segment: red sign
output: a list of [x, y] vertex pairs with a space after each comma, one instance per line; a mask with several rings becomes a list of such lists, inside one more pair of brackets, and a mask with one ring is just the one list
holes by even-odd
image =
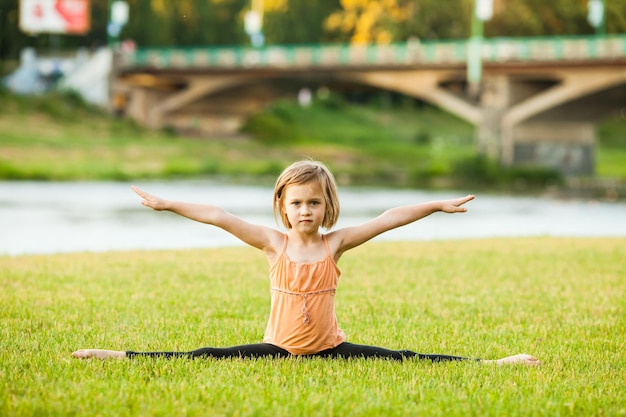
[[49, 33], [83, 34], [89, 31], [90, 27], [90, 0], [20, 0], [20, 27], [22, 31], [29, 33], [40, 33], [44, 32]]

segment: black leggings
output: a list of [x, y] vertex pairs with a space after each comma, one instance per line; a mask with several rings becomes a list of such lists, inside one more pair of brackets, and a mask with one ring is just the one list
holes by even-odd
[[379, 347], [355, 344], [344, 342], [334, 348], [325, 350], [314, 354], [304, 355], [293, 355], [280, 347], [266, 343], [242, 345], [224, 348], [202, 348], [187, 352], [144, 352], [126, 351], [127, 357], [131, 358], [139, 356], [148, 357], [161, 357], [165, 358], [180, 357], [194, 358], [207, 357], [220, 359], [225, 358], [250, 358], [273, 357], [289, 357], [296, 356], [311, 357], [334, 358], [376, 358], [400, 360], [416, 357], [421, 360], [430, 360], [434, 362], [470, 360], [470, 359], [456, 356], [433, 354], [422, 354], [407, 350], [392, 350]]

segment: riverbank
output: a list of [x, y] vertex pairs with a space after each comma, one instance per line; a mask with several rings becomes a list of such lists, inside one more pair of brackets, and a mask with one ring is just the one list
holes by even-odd
[[[578, 183], [567, 181], [551, 170], [531, 168], [505, 168], [475, 155], [472, 126], [438, 109], [413, 102], [375, 102], [357, 106], [348, 104], [335, 97], [307, 108], [281, 101], [250, 119], [238, 137], [218, 138], [202, 138], [179, 135], [167, 130], [154, 131], [143, 128], [128, 120], [114, 118], [100, 110], [87, 106], [74, 96], [17, 97], [2, 91], [0, 111], [0, 179], [15, 180], [75, 181], [201, 178], [259, 185], [271, 184], [276, 176], [289, 162], [306, 157], [323, 160], [332, 168], [340, 185], [363, 185], [428, 189], [447, 189], [470, 188], [477, 191], [510, 191], [520, 193], [564, 192]], [[585, 181], [584, 191], [595, 198], [622, 194], [622, 188], [606, 188], [602, 184], [621, 184], [626, 178], [626, 146], [621, 139], [626, 136], [626, 123], [621, 120], [609, 120], [600, 127], [601, 140], [597, 150], [597, 178]]]

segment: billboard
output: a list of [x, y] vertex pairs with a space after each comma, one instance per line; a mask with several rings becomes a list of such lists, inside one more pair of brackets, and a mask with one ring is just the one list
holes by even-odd
[[20, 0], [19, 25], [22, 31], [33, 34], [41, 33], [84, 34], [88, 32], [90, 28], [90, 0]]

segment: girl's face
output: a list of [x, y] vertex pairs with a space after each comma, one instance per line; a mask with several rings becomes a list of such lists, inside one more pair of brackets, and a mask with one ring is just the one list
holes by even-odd
[[305, 233], [317, 233], [320, 227], [323, 222], [326, 210], [326, 205], [323, 192], [319, 184], [313, 182], [302, 184], [293, 184], [286, 187], [284, 194], [283, 205], [283, 209], [286, 214], [292, 229]]

